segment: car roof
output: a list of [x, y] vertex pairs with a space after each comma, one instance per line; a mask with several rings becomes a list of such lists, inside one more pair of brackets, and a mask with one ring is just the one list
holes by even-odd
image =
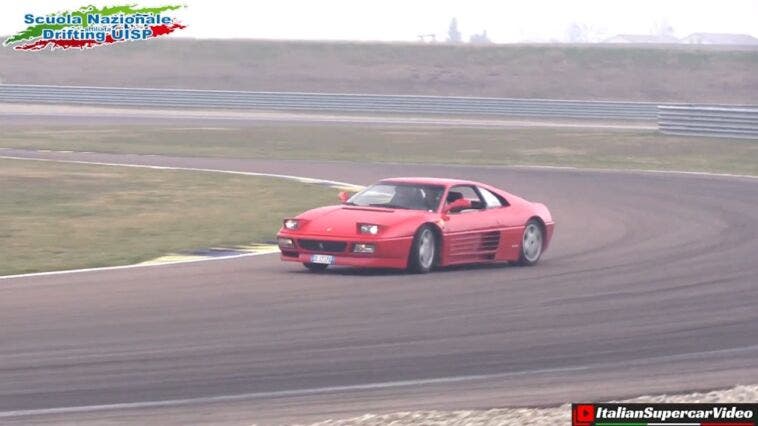
[[402, 183], [434, 185], [450, 186], [459, 185], [480, 185], [487, 186], [478, 182], [458, 179], [427, 177], [397, 177], [393, 178], [382, 179], [380, 182]]

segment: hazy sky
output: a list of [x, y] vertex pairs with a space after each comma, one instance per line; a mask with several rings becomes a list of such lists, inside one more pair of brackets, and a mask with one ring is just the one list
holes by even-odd
[[[485, 29], [494, 42], [504, 42], [566, 40], [568, 27], [573, 23], [582, 24], [595, 39], [602, 39], [619, 33], [648, 34], [665, 22], [673, 28], [675, 36], [682, 37], [694, 32], [720, 32], [747, 33], [758, 37], [758, 0], [576, 0], [572, 1], [548, 0], [512, 1], [502, 0], [281, 0], [273, 1], [185, 0], [187, 7], [180, 15], [188, 27], [175, 36], [210, 38], [245, 38], [414, 41], [419, 34], [436, 33], [438, 41], [445, 39], [450, 18], [457, 17], [464, 39]], [[88, 0], [74, 1], [27, 0], [22, 2], [12, 1], [0, 3], [0, 34], [11, 34], [24, 28], [23, 17], [26, 13], [47, 14], [92, 3], [99, 6], [117, 4], [112, 1], [106, 3]], [[172, 1], [154, 1], [126, 0], [122, 3], [136, 3], [146, 6], [168, 4]]]

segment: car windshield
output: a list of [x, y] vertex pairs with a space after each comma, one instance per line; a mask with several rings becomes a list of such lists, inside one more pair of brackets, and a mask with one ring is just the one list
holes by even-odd
[[389, 183], [383, 182], [369, 187], [350, 198], [346, 203], [350, 205], [418, 210], [435, 211], [439, 205], [444, 189], [442, 186], [415, 184], [397, 183]]

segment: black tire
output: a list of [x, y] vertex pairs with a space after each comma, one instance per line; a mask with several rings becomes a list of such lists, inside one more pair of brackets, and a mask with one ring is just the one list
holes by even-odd
[[307, 268], [309, 271], [314, 272], [322, 272], [326, 270], [328, 266], [327, 264], [309, 263], [303, 263], [303, 266]]
[[542, 254], [544, 246], [544, 229], [541, 223], [535, 219], [530, 219], [525, 226], [521, 241], [520, 250], [520, 256], [517, 264], [523, 266], [533, 266], [538, 262]]
[[437, 262], [438, 252], [438, 243], [436, 234], [431, 225], [423, 225], [417, 231], [414, 237], [409, 256], [408, 267], [408, 271], [412, 273], [429, 273]]

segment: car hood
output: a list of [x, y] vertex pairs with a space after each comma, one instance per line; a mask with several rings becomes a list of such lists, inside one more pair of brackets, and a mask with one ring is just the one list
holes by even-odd
[[340, 237], [356, 237], [357, 233], [357, 223], [375, 224], [380, 226], [380, 234], [376, 237], [392, 237], [412, 235], [418, 226], [413, 226], [421, 223], [436, 215], [433, 213], [419, 210], [393, 209], [353, 206], [340, 205], [313, 209], [296, 217], [304, 221], [297, 233], [304, 234]]

